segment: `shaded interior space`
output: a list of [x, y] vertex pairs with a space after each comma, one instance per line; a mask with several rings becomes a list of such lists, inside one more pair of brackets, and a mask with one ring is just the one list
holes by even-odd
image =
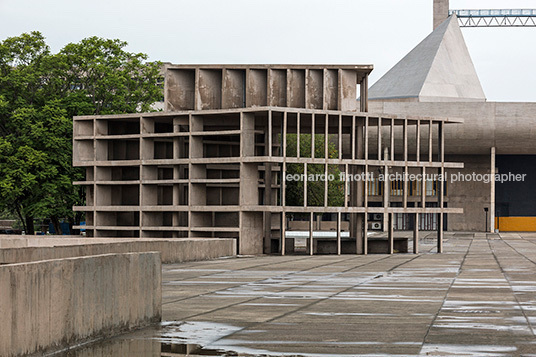
[[[495, 228], [501, 231], [536, 231], [536, 196], [536, 192], [534, 188], [536, 184], [536, 155], [497, 155], [496, 161], [497, 171], [497, 175], [504, 175], [509, 179], [503, 182], [496, 182], [495, 209]], [[518, 176], [521, 180], [511, 179], [512, 175]]]

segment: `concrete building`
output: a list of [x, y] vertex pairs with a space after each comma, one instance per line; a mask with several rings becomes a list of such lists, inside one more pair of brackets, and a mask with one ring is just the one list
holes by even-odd
[[[438, 251], [442, 250], [443, 230], [447, 213], [463, 213], [454, 205], [445, 206], [445, 183], [438, 178], [447, 170], [463, 168], [463, 164], [444, 160], [448, 145], [445, 140], [446, 124], [463, 122], [454, 118], [377, 114], [368, 113], [368, 76], [373, 66], [343, 65], [169, 65], [165, 73], [165, 112], [119, 115], [74, 117], [74, 166], [86, 167], [86, 181], [75, 183], [86, 187], [86, 206], [73, 208], [86, 213], [86, 235], [96, 237], [207, 237], [236, 238], [238, 254], [295, 253], [296, 239], [289, 238], [290, 220], [300, 216], [306, 232], [305, 246], [307, 253], [367, 253], [369, 249], [369, 220], [380, 220], [388, 233], [385, 252], [394, 253], [397, 243], [394, 237], [395, 217], [414, 222], [414, 252], [418, 251], [419, 228], [437, 230]], [[298, 199], [290, 200], [289, 188], [292, 184], [285, 175], [290, 167], [303, 174], [340, 172], [353, 175], [354, 181], [339, 182], [334, 194], [328, 180], [303, 180], [292, 188]], [[389, 175], [436, 175], [422, 184], [393, 178]], [[314, 235], [319, 228], [333, 234]], [[336, 205], [332, 202], [333, 195], [342, 198]], [[372, 180], [357, 180], [370, 175], [378, 178]], [[379, 180], [382, 173], [387, 180]]]
[[[370, 105], [371, 112], [399, 113], [407, 115], [426, 115], [464, 118], [464, 123], [456, 126], [446, 126], [445, 139], [449, 144], [445, 150], [447, 160], [464, 162], [464, 170], [447, 170], [452, 175], [493, 174], [491, 181], [485, 182], [472, 179], [449, 183], [446, 204], [464, 208], [464, 215], [454, 215], [449, 218], [448, 229], [462, 231], [492, 231], [496, 229], [503, 231], [536, 231], [536, 195], [534, 188], [536, 181], [535, 163], [536, 153], [536, 103], [513, 103], [487, 102], [461, 32], [456, 15], [448, 16], [448, 0], [434, 0], [434, 31], [370, 88]], [[495, 182], [495, 174], [506, 175], [512, 174], [506, 182]], [[525, 175], [520, 181], [517, 175]]]

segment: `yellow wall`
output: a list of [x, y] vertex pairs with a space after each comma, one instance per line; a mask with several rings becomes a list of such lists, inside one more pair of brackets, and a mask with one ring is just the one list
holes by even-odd
[[536, 231], [536, 217], [496, 217], [495, 227], [500, 230], [498, 231], [505, 232], [532, 232]]

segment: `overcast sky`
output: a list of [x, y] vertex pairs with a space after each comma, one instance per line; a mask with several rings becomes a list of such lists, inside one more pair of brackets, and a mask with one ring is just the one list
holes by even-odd
[[[66, 44], [90, 36], [122, 39], [129, 43], [128, 51], [148, 53], [150, 59], [179, 63], [328, 63], [373, 64], [375, 68], [371, 80], [371, 85], [432, 31], [432, 0], [179, 0], [149, 1], [131, 0], [0, 0], [0, 40], [34, 30], [42, 31], [54, 53]], [[536, 101], [536, 72], [533, 67], [536, 59], [536, 28], [470, 28], [462, 30], [488, 100], [497, 101]], [[451, 0], [451, 8], [536, 8], [536, 0]]]

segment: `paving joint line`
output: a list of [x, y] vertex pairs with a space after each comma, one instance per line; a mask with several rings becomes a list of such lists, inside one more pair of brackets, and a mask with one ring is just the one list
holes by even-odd
[[[269, 278], [264, 278], [262, 279], [256, 280], [245, 283], [243, 282], [237, 284], [231, 287], [228, 287], [212, 291], [208, 293], [204, 293], [164, 303], [161, 305], [168, 304], [178, 302], [205, 295], [219, 292], [227, 290], [238, 286], [251, 284], [263, 282]], [[323, 267], [333, 264], [349, 261], [358, 258], [355, 256], [347, 259], [340, 260], [338, 261], [316, 266], [298, 271], [294, 271], [281, 275], [277, 275], [277, 277], [292, 276], [290, 275], [302, 273], [316, 268]], [[196, 314], [198, 315], [193, 315], [187, 318], [198, 316], [203, 314]], [[300, 260], [310, 259], [310, 257], [307, 257]], [[376, 259], [375, 261], [378, 261], [386, 258]], [[365, 265], [361, 265], [357, 267], [364, 266]], [[233, 304], [228, 306], [234, 306]], [[270, 265], [268, 264], [262, 264], [265, 265]], [[236, 269], [239, 270], [244, 270], [242, 269]], [[213, 312], [212, 310], [208, 312]], [[246, 302], [250, 300], [244, 301]], [[286, 290], [281, 291], [287, 291]]]
[[[263, 324], [269, 323], [284, 317], [315, 305], [319, 303], [327, 300], [333, 297], [362, 285], [380, 277], [384, 276], [385, 272], [376, 275], [367, 280], [351, 286], [341, 291], [334, 293], [327, 297], [319, 299], [308, 304], [301, 306], [296, 309], [275, 317], [262, 322], [258, 322], [246, 327], [244, 327], [228, 335], [221, 337], [216, 340], [211, 342], [211, 344], [234, 335], [246, 329], [247, 328], [251, 328]], [[396, 269], [403, 265], [411, 262], [418, 258], [424, 256], [420, 254], [414, 256], [410, 259], [406, 261], [396, 265], [386, 271], [387, 272], [391, 272]], [[360, 267], [376, 262], [393, 257], [393, 255], [388, 256], [363, 265], [359, 266]], [[335, 275], [339, 275], [352, 270], [359, 267], [355, 267], [342, 271]], [[303, 286], [311, 283], [310, 281]]]
[[[510, 279], [504, 270], [502, 266], [499, 261], [494, 249], [488, 239], [488, 245], [499, 268], [505, 279], [510, 287], [513, 296], [520, 309], [521, 312], [526, 321], [527, 325], [532, 333], [533, 336], [536, 336], [535, 331], [530, 321], [530, 319], [518, 298], [514, 290]], [[521, 255], [533, 263], [532, 261], [514, 249], [515, 252]], [[507, 244], [511, 249], [511, 247]]]
[[444, 297], [440, 307], [429, 325], [425, 335], [423, 339], [423, 343], [422, 343], [420, 352], [421, 354], [423, 349], [425, 345], [430, 332], [436, 321], [448, 298], [450, 292], [456, 280], [459, 276], [461, 272], [474, 241], [474, 235], [473, 238], [468, 246], [463, 258], [460, 264], [460, 266], [456, 274], [453, 278], [447, 289]]
[[[261, 264], [245, 267], [238, 269], [233, 269], [233, 271], [238, 271], [256, 268], [272, 264], [274, 264], [274, 265], [287, 263], [287, 262], [291, 260], [287, 260], [285, 261], [274, 263], [269, 263]], [[200, 275], [196, 276], [196, 278], [201, 277], [205, 277], [222, 273], [222, 271], [217, 271], [219, 272], [214, 272]], [[182, 281], [187, 280], [192, 278], [184, 278], [182, 279], [176, 279], [172, 281]], [[301, 261], [306, 259], [309, 257], [304, 257], [304, 258], [296, 260], [294, 261]], [[227, 271], [231, 271], [229, 270], [224, 270]], [[237, 258], [235, 259], [239, 259], [241, 258]]]
[[[235, 303], [222, 307], [212, 310], [198, 314], [193, 315], [183, 318], [188, 319], [204, 315], [210, 313], [218, 311], [231, 307], [259, 299], [266, 298], [257, 296], [247, 300]], [[358, 268], [366, 266], [370, 264], [384, 260], [390, 258], [391, 256], [383, 257], [374, 260], [351, 268], [332, 275], [338, 275], [345, 272]], [[286, 275], [296, 274], [304, 272], [321, 267], [327, 266], [336, 263], [331, 263], [317, 266], [299, 271], [286, 274], [281, 276], [288, 276]], [[312, 281], [308, 281], [302, 284], [299, 284], [300, 287], [308, 285], [308, 284], [322, 280], [321, 278]], [[243, 284], [241, 285], [248, 285], [250, 284], [264, 281], [265, 279]], [[280, 291], [278, 292], [284, 292], [292, 289], [297, 286], [293, 286]], [[227, 288], [213, 292], [223, 291], [229, 289]], [[342, 260], [345, 261], [356, 259], [354, 258]], [[202, 294], [197, 296], [204, 295]]]

